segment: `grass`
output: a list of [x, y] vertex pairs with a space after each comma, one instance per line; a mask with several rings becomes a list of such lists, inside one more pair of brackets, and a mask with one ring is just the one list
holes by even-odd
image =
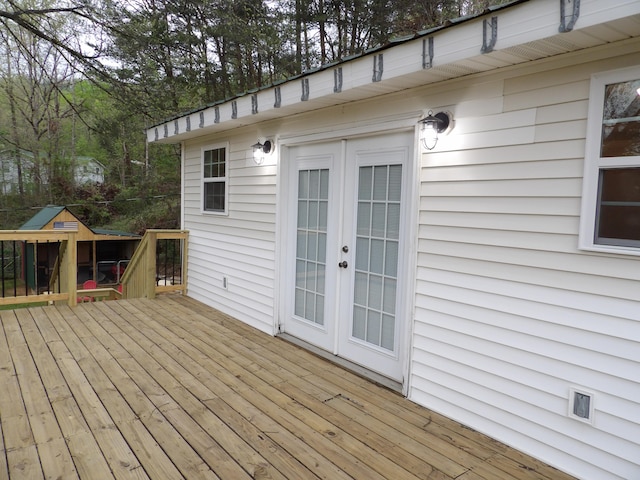
[[[25, 284], [23, 280], [19, 279], [5, 279], [4, 284], [4, 292], [6, 297], [12, 297], [14, 290], [14, 285], [17, 295], [25, 295]], [[49, 303], [45, 301], [43, 302], [23, 303], [3, 305], [0, 305], [0, 310], [12, 310], [20, 308], [24, 308], [36, 306], [43, 306]]]

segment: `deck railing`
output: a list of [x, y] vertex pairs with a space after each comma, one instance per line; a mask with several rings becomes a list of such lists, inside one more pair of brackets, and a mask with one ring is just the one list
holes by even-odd
[[[77, 248], [75, 231], [43, 230], [37, 231], [11, 230], [9, 231], [0, 231], [0, 256], [1, 260], [0, 277], [0, 305], [8, 305], [29, 304], [39, 302], [66, 302], [70, 305], [76, 305], [76, 296]], [[42, 246], [45, 246], [46, 258], [40, 252]], [[49, 282], [55, 271], [56, 281]], [[48, 256], [55, 251], [55, 259]]]
[[154, 298], [157, 293], [178, 292], [186, 294], [186, 280], [187, 276], [186, 267], [188, 231], [184, 231], [151, 229], [147, 231], [131, 259], [121, 279], [123, 298]]
[[[186, 295], [186, 265], [188, 232], [177, 230], [148, 230], [133, 255], [120, 279], [121, 283], [115, 288], [78, 289], [77, 280], [78, 274], [76, 232], [56, 230], [24, 231], [17, 230], [5, 231], [0, 230], [0, 306], [8, 305], [31, 304], [37, 302], [75, 305], [80, 302], [122, 298], [154, 298], [158, 293], [179, 292]], [[38, 257], [41, 250], [48, 252], [46, 260]]]

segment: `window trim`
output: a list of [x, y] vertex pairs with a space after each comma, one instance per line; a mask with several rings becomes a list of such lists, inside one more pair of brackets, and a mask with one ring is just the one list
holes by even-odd
[[[200, 210], [202, 215], [209, 215], [224, 216], [228, 215], [229, 179], [229, 167], [230, 163], [229, 158], [229, 142], [204, 145], [201, 149], [200, 156]], [[225, 159], [225, 173], [224, 177], [219, 177], [205, 178], [205, 168], [204, 164], [205, 160], [205, 151], [224, 149]], [[209, 210], [205, 209], [205, 183], [224, 183], [225, 187], [224, 202], [224, 210]]]
[[601, 136], [605, 89], [608, 84], [640, 79], [640, 65], [627, 68], [593, 74], [591, 79], [588, 110], [582, 197], [579, 237], [579, 249], [607, 253], [614, 253], [640, 256], [640, 248], [632, 246], [612, 245], [595, 243], [596, 234], [600, 172], [604, 168], [619, 168], [640, 167], [640, 156], [612, 157], [601, 157]]

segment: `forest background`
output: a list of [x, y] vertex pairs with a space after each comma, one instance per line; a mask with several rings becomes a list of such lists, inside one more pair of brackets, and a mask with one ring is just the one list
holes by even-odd
[[[490, 0], [65, 0], [0, 0], [0, 155], [12, 163], [17, 179], [11, 192], [0, 194], [0, 229], [15, 229], [46, 205], [65, 205], [90, 227], [101, 227], [141, 233], [148, 228], [179, 228], [180, 158], [178, 146], [147, 145], [144, 129], [165, 118], [246, 92], [387, 43], [392, 39], [444, 24], [448, 19], [480, 13], [489, 6], [507, 2]], [[79, 157], [93, 157], [106, 167], [104, 184], [76, 185], [73, 173]]]

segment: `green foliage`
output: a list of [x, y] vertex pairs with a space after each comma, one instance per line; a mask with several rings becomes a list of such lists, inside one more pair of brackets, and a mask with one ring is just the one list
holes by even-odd
[[[89, 226], [140, 232], [149, 227], [166, 228], [179, 226], [180, 155], [177, 146], [145, 145], [144, 129], [162, 119], [291, 77], [302, 72], [387, 43], [392, 37], [408, 34], [444, 23], [447, 19], [481, 12], [489, 5], [508, 1], [466, 0], [213, 0], [158, 0], [132, 3], [125, 0], [100, 0], [79, 3], [76, 8], [52, 8], [49, 1], [29, 0], [29, 15], [20, 12], [20, 2], [3, 2], [0, 14], [0, 150], [29, 153], [12, 160], [21, 167], [20, 189], [14, 194], [0, 196], [0, 218], [3, 228], [16, 228], [36, 212], [32, 208], [49, 204], [68, 205]], [[106, 166], [105, 185], [77, 185], [73, 174], [78, 156], [90, 156]], [[90, 44], [91, 56], [83, 53]]]
[[143, 234], [146, 229], [154, 228], [165, 229], [176, 229], [180, 228], [180, 198], [176, 194], [170, 197], [160, 198], [143, 198], [127, 201], [128, 210], [127, 214], [119, 216], [110, 223], [104, 225], [104, 228], [140, 234]]

